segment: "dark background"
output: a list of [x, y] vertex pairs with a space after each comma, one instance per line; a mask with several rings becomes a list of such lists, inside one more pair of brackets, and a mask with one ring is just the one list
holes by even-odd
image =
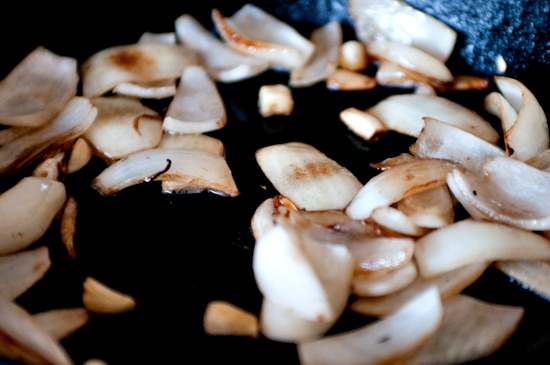
[[[91, 358], [100, 358], [112, 365], [134, 363], [208, 363], [225, 361], [235, 363], [298, 363], [294, 346], [260, 339], [205, 336], [202, 330], [202, 314], [209, 299], [224, 299], [255, 313], [259, 312], [261, 297], [252, 278], [251, 260], [254, 242], [249, 229], [250, 219], [256, 207], [275, 192], [256, 164], [253, 154], [256, 149], [269, 144], [298, 140], [312, 144], [352, 171], [365, 183], [375, 173], [367, 164], [406, 151], [412, 139], [391, 133], [376, 142], [368, 143], [357, 138], [339, 122], [338, 113], [346, 107], [366, 108], [389, 94], [404, 91], [379, 89], [362, 92], [329, 92], [321, 85], [294, 90], [296, 110], [290, 117], [261, 118], [256, 110], [257, 91], [262, 84], [288, 81], [286, 74], [269, 72], [259, 77], [238, 83], [218, 85], [228, 110], [228, 123], [225, 128], [211, 134], [225, 142], [228, 163], [242, 194], [237, 198], [226, 198], [206, 193], [183, 196], [165, 196], [156, 182], [127, 188], [115, 197], [101, 198], [90, 187], [90, 182], [105, 166], [99, 159], [66, 180], [68, 191], [80, 202], [75, 242], [78, 259], [70, 260], [60, 242], [55, 225], [38, 243], [50, 246], [53, 263], [45, 278], [17, 300], [31, 312], [80, 305], [83, 277], [93, 276], [112, 287], [135, 297], [138, 305], [133, 312], [114, 315], [93, 315], [87, 325], [62, 342], [77, 365]], [[4, 11], [0, 29], [1, 46], [0, 77], [4, 76], [36, 46], [42, 45], [59, 54], [74, 57], [80, 62], [103, 48], [136, 42], [143, 32], [171, 32], [176, 17], [189, 11], [211, 30], [210, 11], [214, 5], [229, 16], [245, 2], [213, 1], [157, 1], [144, 3], [88, 2], [72, 5], [14, 3], [9, 11]], [[483, 75], [496, 73], [492, 59], [501, 53], [509, 64], [506, 75], [520, 79], [533, 91], [548, 115], [550, 111], [546, 89], [550, 69], [549, 6], [547, 1], [466, 0], [457, 2], [410, 0], [411, 4], [445, 21], [459, 32], [457, 48], [449, 64], [452, 71]], [[474, 362], [478, 364], [501, 363], [505, 360], [535, 364], [537, 356], [550, 356], [550, 322], [548, 301], [530, 293], [494, 270], [489, 271], [466, 292], [492, 302], [526, 306], [526, 316], [514, 337], [494, 356]], [[315, 1], [265, 0], [252, 2], [297, 27], [304, 35], [333, 18], [341, 19], [348, 39], [353, 35], [345, 1]], [[447, 96], [480, 111], [484, 92], [452, 93]], [[332, 331], [338, 331], [367, 323], [369, 319], [347, 312]], [[18, 177], [0, 177], [0, 185], [6, 187]], [[167, 104], [160, 102], [152, 105], [162, 111]]]

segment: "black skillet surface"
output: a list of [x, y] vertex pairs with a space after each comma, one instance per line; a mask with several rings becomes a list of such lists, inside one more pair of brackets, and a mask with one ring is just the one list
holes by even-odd
[[[135, 297], [138, 305], [134, 311], [115, 315], [92, 315], [89, 323], [62, 342], [77, 365], [92, 357], [102, 359], [110, 364], [265, 363], [298, 364], [295, 346], [259, 338], [208, 337], [202, 331], [202, 316], [206, 304], [213, 299], [226, 300], [258, 314], [262, 298], [255, 285], [251, 265], [254, 242], [249, 229], [250, 219], [256, 207], [275, 192], [255, 162], [254, 151], [262, 146], [296, 140], [310, 143], [352, 171], [363, 183], [376, 173], [367, 164], [405, 151], [413, 141], [407, 137], [390, 133], [377, 142], [366, 143], [347, 130], [339, 120], [338, 113], [348, 107], [366, 108], [389, 94], [408, 91], [379, 88], [363, 92], [330, 92], [321, 85], [294, 90], [295, 110], [291, 116], [263, 118], [258, 114], [256, 102], [259, 86], [269, 83], [287, 83], [288, 74], [268, 72], [258, 77], [234, 84], [218, 84], [228, 111], [228, 124], [224, 129], [210, 134], [224, 141], [227, 159], [241, 193], [240, 197], [228, 198], [207, 194], [169, 196], [162, 194], [157, 183], [142, 184], [124, 190], [115, 197], [101, 198], [90, 187], [90, 182], [105, 166], [99, 159], [66, 180], [68, 192], [78, 198], [79, 210], [75, 240], [77, 260], [69, 259], [61, 243], [55, 226], [36, 244], [46, 244], [51, 248], [52, 266], [44, 278], [17, 301], [31, 312], [81, 305], [82, 279], [90, 275], [110, 286]], [[0, 77], [4, 77], [22, 58], [39, 44], [59, 54], [75, 57], [81, 62], [102, 48], [135, 42], [143, 32], [170, 32], [177, 16], [189, 11], [211, 29], [210, 10], [215, 3], [228, 16], [246, 2], [204, 1], [195, 3], [158, 1], [140, 5], [135, 3], [113, 8], [113, 4], [89, 3], [67, 7], [42, 3], [35, 5], [15, 3], [0, 25], [3, 49], [0, 64]], [[459, 31], [458, 47], [449, 65], [453, 71], [487, 75], [496, 72], [492, 60], [496, 54], [502, 54], [509, 63], [507, 75], [521, 80], [534, 92], [549, 116], [550, 110], [545, 89], [550, 67], [549, 8], [547, 1], [468, 0], [459, 2], [412, 0], [411, 4], [445, 21]], [[497, 353], [474, 364], [519, 363], [547, 363], [550, 355], [550, 306], [548, 302], [524, 289], [495, 270], [490, 270], [465, 292], [490, 302], [525, 306], [526, 314], [518, 331]], [[264, 0], [252, 2], [295, 26], [306, 35], [316, 26], [334, 17], [342, 21], [347, 39], [353, 37], [345, 1]], [[481, 109], [484, 92], [456, 92], [445, 95], [478, 111], [491, 120]], [[336, 332], [368, 323], [369, 319], [347, 312], [331, 331]], [[0, 177], [0, 186], [4, 189], [18, 177]], [[151, 103], [162, 112], [166, 103]]]

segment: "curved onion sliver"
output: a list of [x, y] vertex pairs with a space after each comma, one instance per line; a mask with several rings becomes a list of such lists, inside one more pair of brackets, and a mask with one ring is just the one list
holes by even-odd
[[447, 181], [449, 187], [456, 198], [470, 214], [475, 218], [500, 222], [528, 230], [550, 230], [550, 173], [536, 169], [523, 162], [507, 157], [496, 157], [487, 161], [483, 167], [484, 172], [480, 174], [470, 174], [456, 170], [449, 175]]
[[375, 297], [388, 295], [394, 293], [407, 287], [416, 279], [418, 272], [414, 261], [409, 261], [408, 263], [396, 269], [381, 273], [355, 274], [352, 283], [352, 293], [358, 296], [365, 297]]
[[175, 28], [179, 41], [186, 47], [196, 52], [200, 55], [202, 63], [209, 75], [216, 81], [229, 83], [239, 81], [256, 76], [268, 70], [271, 66], [268, 60], [248, 55], [236, 50], [216, 37], [209, 31], [195, 18], [189, 14], [184, 14], [175, 19]]
[[0, 293], [2, 296], [10, 300], [14, 300], [17, 298], [44, 276], [51, 266], [51, 260], [49, 254], [49, 248], [46, 246], [40, 246], [33, 249], [21, 251], [0, 257]]
[[298, 351], [301, 364], [308, 365], [352, 365], [377, 364], [397, 362], [423, 344], [439, 327], [443, 317], [443, 308], [438, 289], [434, 286], [430, 286], [417, 294], [396, 311], [387, 317], [350, 331], [332, 335], [314, 341], [298, 344]]
[[112, 164], [105, 169], [93, 180], [92, 185], [101, 195], [112, 195], [126, 188], [136, 184], [156, 180], [178, 181], [184, 183], [191, 183], [195, 187], [200, 187], [202, 191], [210, 191], [227, 196], [238, 196], [239, 192], [225, 158], [202, 151], [158, 148], [137, 152]]
[[216, 29], [229, 46], [246, 54], [268, 60], [273, 66], [290, 70], [304, 65], [311, 58], [316, 46], [309, 40], [303, 36], [294, 28], [255, 5], [248, 2], [230, 17], [225, 17], [216, 7], [212, 11], [212, 19]]
[[354, 20], [354, 28], [359, 39], [366, 44], [379, 40], [389, 40], [418, 48], [443, 62], [447, 60], [454, 49], [458, 33], [451, 27], [430, 15], [418, 10], [401, 0], [349, 0], [348, 7], [350, 14]]
[[468, 264], [501, 260], [550, 260], [550, 241], [542, 236], [533, 232], [496, 223], [480, 221], [469, 218], [432, 232], [417, 240], [414, 254], [421, 275], [427, 278], [437, 276]]
[[492, 93], [488, 95], [485, 101], [485, 108], [493, 114], [501, 118], [504, 134], [504, 139], [508, 153], [512, 157], [522, 161], [526, 160], [549, 148], [549, 144], [550, 138], [547, 120], [544, 111], [536, 98], [528, 88], [516, 79], [502, 76], [495, 76], [494, 79], [500, 93]]
[[548, 279], [550, 276], [550, 262], [541, 260], [516, 260], [512, 261], [498, 261], [493, 265], [499, 270], [514, 280], [534, 293], [550, 301], [550, 282]]
[[53, 309], [33, 314], [33, 318], [54, 340], [61, 340], [68, 336], [89, 322], [90, 316], [89, 311], [82, 307], [69, 308]]
[[26, 56], [0, 83], [0, 124], [22, 127], [38, 127], [43, 125], [59, 113], [76, 94], [79, 80], [79, 75], [77, 71], [77, 59], [58, 55], [41, 46], [39, 46]]
[[0, 195], [0, 236], [0, 255], [12, 253], [24, 249], [44, 235], [50, 226], [65, 202], [66, 196], [66, 190], [63, 183], [46, 178], [29, 176], [23, 178], [14, 186]]
[[430, 117], [454, 125], [483, 139], [490, 143], [496, 143], [499, 139], [498, 133], [489, 122], [482, 118], [479, 114], [468, 108], [449, 99], [439, 96], [415, 94], [398, 94], [387, 97], [366, 110], [377, 118], [388, 128], [407, 135], [415, 137], [419, 136], [424, 125], [424, 117]]

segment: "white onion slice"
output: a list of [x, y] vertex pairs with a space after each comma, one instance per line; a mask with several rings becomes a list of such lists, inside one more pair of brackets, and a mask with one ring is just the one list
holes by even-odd
[[71, 308], [54, 309], [34, 314], [33, 318], [54, 340], [61, 340], [68, 336], [80, 328], [87, 324], [91, 316], [85, 308], [77, 307]]
[[8, 255], [0, 256], [0, 292], [1, 295], [10, 300], [14, 300], [22, 294], [44, 276], [51, 266], [51, 262], [49, 254], [49, 250], [47, 246], [39, 246], [39, 247], [14, 253]]
[[447, 186], [442, 185], [438, 187], [420, 192], [412, 195], [401, 200], [397, 203], [397, 208], [405, 214], [417, 225], [421, 227], [432, 228], [440, 228], [453, 223], [455, 218], [455, 202]]
[[341, 25], [338, 20], [332, 20], [313, 31], [310, 37], [310, 41], [315, 45], [315, 50], [308, 62], [301, 67], [292, 69], [290, 73], [289, 84], [292, 87], [307, 87], [324, 80], [328, 78], [330, 74], [336, 70], [339, 58], [339, 53], [343, 37]]
[[358, 38], [366, 44], [379, 40], [389, 40], [418, 48], [445, 63], [454, 49], [457, 37], [457, 32], [445, 23], [426, 13], [418, 10], [401, 0], [350, 0], [348, 6], [349, 11], [354, 21], [354, 28]]
[[69, 101], [76, 95], [79, 78], [76, 59], [70, 57], [60, 56], [43, 47], [39, 46], [29, 53], [0, 83], [0, 124], [23, 127], [38, 127], [43, 125], [51, 119], [64, 108]]
[[261, 8], [251, 3], [247, 3], [230, 17], [224, 17], [218, 9], [214, 8], [212, 12], [212, 18], [218, 32], [228, 45], [246, 54], [268, 60], [275, 67], [290, 70], [304, 65], [311, 57], [315, 49], [315, 45], [287, 23], [266, 12]]
[[477, 174], [455, 171], [448, 175], [447, 183], [454, 196], [473, 217], [481, 219], [499, 222], [528, 230], [550, 230], [550, 173], [536, 169], [521, 161], [508, 157], [496, 157], [487, 161], [483, 166], [483, 173]]
[[137, 152], [127, 157], [117, 161], [103, 170], [92, 182], [92, 186], [102, 195], [112, 195], [126, 188], [136, 184], [156, 180], [162, 181], [166, 180], [192, 184], [196, 188], [202, 191], [209, 191], [226, 196], [238, 196], [239, 192], [225, 158], [202, 151], [158, 148]]
[[220, 139], [202, 133], [180, 134], [174, 134], [164, 133], [162, 136], [158, 146], [159, 148], [176, 149], [187, 149], [204, 151], [216, 155], [223, 157], [225, 156], [225, 147], [223, 143]]
[[271, 66], [268, 60], [248, 55], [236, 50], [216, 37], [209, 31], [195, 18], [189, 14], [184, 14], [175, 19], [175, 28], [178, 39], [184, 46], [196, 52], [200, 55], [201, 61], [208, 73], [214, 80], [227, 83], [241, 81], [258, 75], [268, 70]]
[[473, 171], [479, 170], [484, 162], [491, 157], [506, 155], [505, 151], [496, 145], [458, 127], [437, 119], [426, 117], [424, 119], [424, 127], [417, 139], [409, 148], [410, 152], [417, 158], [438, 158], [450, 160], [459, 163], [467, 169]]
[[170, 104], [163, 120], [163, 128], [165, 132], [178, 134], [189, 133], [204, 133], [214, 131], [223, 128], [227, 121], [227, 117], [224, 103], [214, 81], [202, 66], [197, 65], [186, 67], [181, 76], [177, 92]]
[[289, 198], [297, 207], [307, 210], [318, 210], [343, 209], [362, 187], [360, 181], [346, 168], [342, 166], [312, 146], [301, 142], [289, 142], [280, 144], [263, 147], [256, 151], [256, 159], [263, 172], [279, 193]]
[[497, 76], [493, 78], [501, 94], [496, 93], [492, 93], [488, 95], [485, 101], [485, 107], [488, 111], [501, 118], [504, 134], [504, 139], [508, 153], [512, 157], [522, 161], [526, 160], [549, 148], [549, 143], [550, 139], [547, 120], [544, 111], [536, 98], [526, 86], [517, 80], [507, 77], [501, 76]]
[[93, 104], [97, 109], [97, 115], [93, 123], [82, 136], [91, 144], [96, 154], [109, 163], [113, 162], [136, 152], [157, 147], [163, 134], [161, 117], [157, 112], [141, 103], [138, 99], [121, 96], [112, 96], [108, 97], [98, 97], [91, 99]]
[[418, 239], [415, 248], [415, 258], [421, 275], [428, 278], [433, 277], [463, 266], [474, 263], [502, 260], [550, 260], [550, 241], [542, 236], [533, 232], [496, 223], [477, 221], [469, 218], [432, 232]]
[[543, 151], [525, 161], [528, 164], [538, 169], [542, 170], [549, 171], [550, 167], [550, 149], [547, 149]]
[[491, 143], [496, 143], [499, 138], [498, 132], [491, 126], [491, 124], [474, 111], [445, 97], [429, 95], [411, 94], [400, 94], [387, 97], [366, 110], [376, 117], [388, 128], [407, 135], [415, 137], [419, 136], [424, 125], [424, 117], [430, 117], [454, 125], [459, 128], [471, 133]]
[[335, 91], [348, 91], [367, 90], [372, 89], [378, 85], [375, 78], [360, 72], [353, 71], [341, 68], [336, 68], [326, 79], [326, 85], [327, 89]]
[[16, 173], [31, 164], [39, 157], [82, 135], [91, 125], [97, 114], [97, 110], [87, 98], [76, 96], [70, 101], [60, 113], [55, 116], [53, 120], [41, 127], [37, 128], [14, 139], [0, 148], [0, 173]]
[[142, 42], [133, 44], [109, 47], [98, 52], [89, 57], [82, 65], [82, 88], [83, 96], [90, 97], [101, 96], [121, 83], [131, 82], [136, 83], [153, 82], [161, 80], [176, 80], [180, 78], [185, 67], [198, 64], [199, 60], [194, 52], [178, 44], [174, 44], [155, 42]]
[[494, 263], [495, 267], [524, 287], [542, 297], [550, 301], [550, 282], [548, 279], [550, 276], [550, 262], [539, 260], [516, 260], [514, 261], [498, 261]]
[[367, 273], [382, 272], [390, 270], [394, 270], [405, 265], [411, 261], [413, 257], [415, 243], [413, 239], [408, 237], [356, 237], [348, 242], [339, 242], [348, 248], [354, 260], [356, 273]]
[[11, 188], [0, 195], [0, 216], [4, 218], [0, 219], [0, 256], [24, 249], [44, 235], [62, 207], [66, 198], [66, 190], [63, 183], [45, 178], [28, 176], [23, 178]]
[[387, 206], [397, 202], [402, 199], [415, 193], [434, 188], [445, 183], [447, 174], [457, 167], [456, 163], [447, 160], [433, 159], [421, 159], [403, 163], [383, 171], [368, 181], [353, 198], [345, 209], [346, 213], [354, 219], [366, 219], [370, 217], [373, 211], [377, 208]]
[[376, 118], [371, 114], [353, 107], [348, 107], [340, 112], [339, 116], [341, 121], [354, 133], [358, 136], [366, 140], [370, 140], [378, 136], [386, 131], [386, 127]]
[[400, 210], [392, 206], [384, 206], [376, 208], [372, 213], [371, 217], [375, 222], [386, 228], [404, 235], [416, 237], [424, 235], [428, 230], [423, 227], [418, 226], [411, 218]]
[[431, 286], [419, 293], [395, 312], [385, 318], [365, 326], [345, 332], [328, 336], [314, 341], [298, 344], [298, 351], [301, 364], [306, 365], [320, 365], [324, 364], [337, 365], [356, 365], [378, 364], [395, 362], [407, 355], [424, 343], [440, 326], [443, 316], [443, 306], [436, 286]]
[[376, 297], [388, 295], [403, 289], [410, 285], [418, 276], [418, 272], [414, 261], [409, 261], [407, 264], [390, 271], [378, 273], [361, 273], [354, 275], [352, 282], [352, 293], [361, 297]]

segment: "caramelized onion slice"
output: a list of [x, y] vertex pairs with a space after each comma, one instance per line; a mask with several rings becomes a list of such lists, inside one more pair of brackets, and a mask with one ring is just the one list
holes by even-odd
[[446, 24], [432, 16], [415, 8], [401, 0], [380, 0], [376, 1], [364, 0], [349, 0], [348, 9], [354, 21], [354, 28], [358, 38], [366, 44], [379, 40], [388, 40], [412, 46], [420, 49], [445, 63], [454, 49], [457, 37], [457, 32]]
[[231, 303], [219, 300], [215, 300], [208, 303], [205, 310], [203, 322], [204, 329], [207, 334], [215, 336], [249, 336], [255, 338], [259, 337], [259, 329], [258, 318], [250, 312]]
[[204, 133], [214, 131], [223, 128], [227, 121], [227, 117], [224, 103], [213, 79], [209, 76], [204, 67], [197, 65], [186, 67], [181, 76], [177, 92], [170, 104], [164, 118], [162, 126], [165, 132], [178, 134], [189, 133]]
[[14, 253], [8, 255], [0, 256], [0, 294], [9, 300], [13, 300], [22, 294], [44, 276], [51, 266], [51, 262], [49, 254], [49, 250], [47, 246], [39, 246], [39, 247]]
[[379, 364], [395, 362], [403, 358], [423, 344], [434, 334], [441, 324], [443, 316], [443, 308], [438, 289], [434, 286], [430, 286], [416, 295], [396, 311], [387, 317], [356, 329], [328, 336], [314, 341], [298, 344], [298, 351], [301, 364], [308, 365], [317, 365], [328, 364], [332, 365]]
[[346, 206], [356, 193], [361, 189], [362, 185], [359, 181], [350, 171], [333, 160], [311, 145], [300, 142], [290, 142], [263, 147], [256, 151], [256, 159], [263, 172], [279, 193], [289, 198], [297, 207], [307, 210], [317, 210], [340, 209]]
[[534, 168], [523, 162], [509, 157], [496, 157], [488, 160], [483, 166], [483, 172], [478, 174], [462, 172], [457, 170], [450, 173], [447, 179], [447, 183], [454, 196], [473, 217], [481, 219], [499, 222], [528, 230], [550, 230], [550, 173]]
[[27, 247], [45, 234], [66, 200], [66, 190], [63, 183], [45, 178], [28, 176], [23, 178], [11, 188], [0, 195], [0, 216], [4, 218], [0, 219], [0, 255], [13, 253]]
[[43, 125], [51, 119], [64, 108], [67, 103], [76, 95], [79, 76], [77, 69], [77, 60], [70, 57], [60, 56], [43, 47], [39, 46], [29, 53], [0, 83], [0, 124], [21, 127], [38, 127]]
[[95, 97], [103, 95], [121, 83], [131, 82], [136, 83], [153, 82], [161, 80], [178, 80], [186, 66], [199, 64], [198, 56], [192, 51], [178, 44], [173, 44], [158, 42], [142, 42], [132, 44], [109, 47], [98, 52], [89, 57], [81, 66], [83, 96], [90, 97]]
[[135, 309], [136, 301], [131, 295], [124, 293], [112, 288], [92, 277], [86, 277], [83, 283], [83, 289], [82, 302], [87, 310], [98, 313], [120, 313]]
[[550, 241], [537, 233], [496, 223], [475, 220], [469, 218], [432, 232], [417, 240], [414, 255], [421, 275], [426, 278], [433, 277], [463, 266], [474, 263], [502, 260], [550, 260]]
[[216, 7], [212, 11], [213, 22], [218, 32], [228, 45], [244, 53], [267, 60], [275, 67], [290, 70], [294, 68], [301, 67], [310, 59], [315, 49], [315, 45], [287, 23], [268, 13], [261, 8], [251, 3], [247, 3], [230, 17], [225, 17]]
[[14, 139], [0, 148], [0, 173], [16, 173], [28, 166], [40, 157], [70, 141], [82, 135], [91, 125], [97, 114], [97, 110], [87, 98], [75, 96], [56, 117], [44, 126], [37, 128]]
[[430, 117], [451, 124], [491, 143], [496, 143], [499, 138], [498, 132], [493, 128], [489, 122], [482, 118], [479, 114], [472, 110], [447, 98], [440, 96], [413, 94], [400, 94], [389, 96], [368, 109], [368, 111], [377, 118], [388, 128], [407, 135], [415, 137], [419, 136], [424, 126], [424, 117]]
[[509, 339], [519, 326], [525, 311], [524, 307], [489, 303], [464, 294], [458, 294], [448, 299], [443, 302], [444, 317], [440, 327], [427, 342], [415, 351], [413, 355], [405, 360], [401, 364], [458, 364], [483, 358], [492, 354], [501, 347]]
[[158, 148], [135, 153], [114, 163], [103, 170], [92, 182], [92, 186], [102, 195], [112, 195], [127, 187], [137, 184], [155, 180], [166, 181], [175, 181], [187, 183], [192, 183], [194, 187], [200, 187], [202, 191], [210, 191], [227, 196], [238, 196], [239, 192], [225, 158], [202, 151]]
[[397, 203], [397, 208], [406, 215], [417, 225], [421, 227], [432, 228], [438, 228], [446, 226], [453, 223], [455, 218], [455, 201], [447, 186], [443, 185], [438, 187], [420, 192], [412, 195], [401, 200]]
[[406, 197], [422, 191], [430, 189], [445, 184], [448, 173], [457, 168], [457, 164], [448, 160], [434, 159], [422, 159], [406, 162], [383, 171], [368, 181], [353, 198], [345, 209], [346, 213], [354, 219], [365, 219], [369, 218], [375, 209], [393, 204]]
[[136, 152], [157, 147], [163, 134], [161, 118], [157, 112], [141, 103], [138, 99], [122, 96], [110, 96], [92, 98], [92, 103], [97, 109], [97, 115], [93, 123], [82, 136], [91, 144], [96, 154], [108, 163], [113, 162]]
[[241, 81], [258, 75], [268, 70], [271, 66], [268, 60], [248, 55], [236, 50], [215, 36], [209, 31], [195, 18], [189, 14], [184, 14], [175, 19], [175, 28], [178, 39], [183, 45], [199, 54], [201, 59], [201, 63], [213, 80], [227, 83]]

